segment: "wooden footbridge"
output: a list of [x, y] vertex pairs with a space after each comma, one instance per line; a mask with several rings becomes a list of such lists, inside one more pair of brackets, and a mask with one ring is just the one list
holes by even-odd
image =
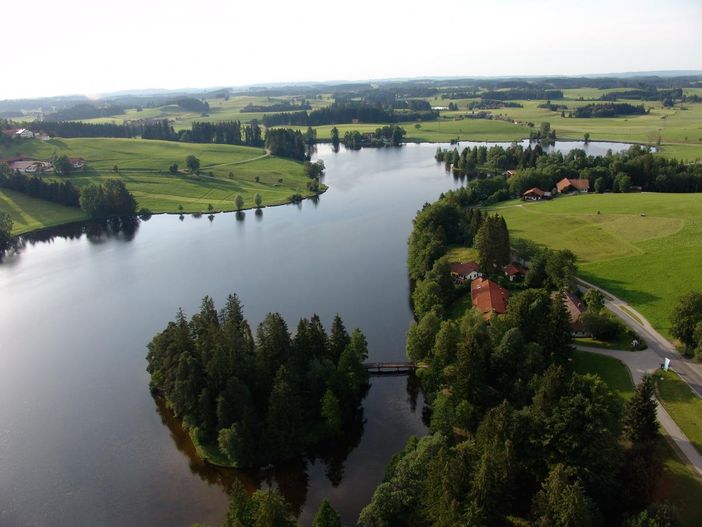
[[415, 363], [409, 362], [368, 362], [363, 364], [370, 375], [405, 375], [410, 373], [419, 368]]

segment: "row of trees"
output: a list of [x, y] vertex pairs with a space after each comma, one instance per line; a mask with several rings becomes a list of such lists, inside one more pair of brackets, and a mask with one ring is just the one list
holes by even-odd
[[0, 163], [0, 188], [4, 188], [25, 194], [32, 197], [49, 201], [71, 207], [79, 207], [80, 191], [69, 181], [48, 181], [36, 176], [28, 176], [17, 171], [12, 171], [5, 163]]
[[216, 450], [227, 463], [240, 467], [258, 466], [295, 457], [323, 441], [338, 437], [359, 412], [359, 405], [367, 390], [367, 373], [362, 363], [367, 357], [367, 342], [359, 329], [349, 335], [338, 315], [334, 320], [331, 331], [327, 335], [318, 316], [300, 320], [295, 335], [291, 336], [286, 323], [279, 314], [268, 314], [253, 336], [237, 296], [232, 294], [219, 314], [209, 296], [204, 298], [200, 311], [189, 320], [182, 313], [151, 341], [147, 357], [152, 389], [163, 396], [183, 424], [200, 443]]
[[573, 117], [580, 118], [597, 118], [614, 117], [622, 115], [645, 115], [647, 111], [643, 104], [639, 105], [634, 105], [627, 103], [606, 103], [604, 104], [588, 104], [575, 108], [572, 113]]
[[355, 121], [369, 123], [393, 123], [405, 121], [435, 120], [439, 113], [431, 110], [395, 110], [392, 106], [356, 101], [336, 101], [329, 106], [313, 110], [309, 112], [305, 111], [289, 112], [263, 115], [263, 122], [266, 127], [281, 126], [315, 126], [333, 124], [348, 124]]
[[192, 122], [190, 130], [181, 130], [176, 132], [168, 120], [164, 119], [145, 123], [141, 133], [143, 139], [148, 139], [202, 143], [212, 143], [253, 146], [258, 147], [263, 146], [263, 131], [256, 121], [252, 121], [249, 125], [244, 125], [239, 121], [205, 122]]

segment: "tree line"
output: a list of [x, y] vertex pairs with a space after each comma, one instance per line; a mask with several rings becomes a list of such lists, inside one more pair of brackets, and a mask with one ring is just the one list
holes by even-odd
[[335, 317], [331, 330], [328, 334], [317, 315], [299, 321], [295, 334], [291, 335], [283, 318], [278, 313], [269, 313], [253, 334], [236, 295], [230, 295], [224, 308], [218, 313], [211, 298], [204, 298], [199, 312], [189, 320], [179, 311], [176, 318], [149, 343], [147, 358], [152, 390], [163, 397], [197, 442], [215, 451], [225, 463], [239, 467], [259, 466], [296, 457], [324, 441], [334, 439], [344, 432], [346, 425], [358, 415], [360, 403], [368, 388], [367, 373], [362, 363], [367, 357], [367, 341], [359, 329], [349, 334], [339, 316]]
[[309, 112], [305, 111], [278, 113], [264, 115], [262, 120], [265, 127], [282, 126], [315, 126], [333, 124], [348, 124], [356, 121], [368, 123], [394, 123], [404, 121], [433, 120], [438, 118], [438, 112], [430, 110], [395, 110], [391, 107], [385, 107], [379, 104], [372, 104], [356, 101], [336, 101], [329, 106], [313, 110]]
[[133, 195], [129, 192], [124, 183], [121, 179], [109, 178], [100, 184], [90, 184], [81, 189], [79, 201], [81, 208], [85, 212], [92, 218], [127, 217], [135, 217], [137, 210], [137, 202]]
[[601, 118], [614, 117], [622, 115], [644, 115], [648, 113], [643, 104], [639, 105], [634, 105], [627, 103], [599, 103], [597, 104], [588, 104], [574, 108], [572, 112], [573, 117], [578, 118]]
[[31, 197], [49, 201], [70, 207], [79, 207], [80, 191], [69, 181], [48, 181], [36, 176], [29, 176], [18, 171], [12, 171], [7, 164], [0, 163], [0, 188], [4, 188], [25, 194]]
[[[358, 523], [367, 527], [396, 526], [443, 527], [461, 525], [601, 526], [679, 525], [672, 507], [653, 503], [656, 484], [661, 473], [660, 444], [652, 379], [646, 376], [629, 402], [623, 405], [598, 376], [574, 373], [569, 318], [560, 293], [575, 275], [572, 255], [552, 253], [545, 258], [544, 279], [511, 298], [506, 314], [486, 322], [478, 311], [470, 309], [459, 319], [451, 318], [441, 304], [442, 298], [421, 317], [408, 333], [408, 354], [427, 365], [417, 373], [430, 410], [430, 436], [410, 439], [403, 451], [393, 457], [369, 504], [362, 511]], [[475, 240], [481, 260], [485, 257], [483, 239], [505, 242], [503, 220], [498, 216], [487, 216], [462, 205], [458, 195], [447, 195], [418, 212], [410, 239], [408, 256], [410, 279], [443, 280], [444, 272], [436, 272], [447, 244]], [[491, 255], [502, 265], [510, 253], [503, 247]], [[481, 262], [481, 267], [491, 273], [491, 265]]]
[[549, 89], [533, 86], [535, 87], [518, 87], [502, 90], [491, 90], [480, 93], [480, 99], [505, 100], [557, 99], [563, 99], [564, 96], [562, 90]]
[[484, 178], [488, 172], [501, 172], [511, 169], [517, 172], [507, 180], [500, 175], [489, 178], [509, 195], [520, 195], [529, 188], [537, 187], [547, 191], [554, 189], [557, 182], [564, 178], [587, 179], [590, 183], [590, 188], [597, 192], [627, 192], [637, 187], [650, 192], [674, 192], [679, 193], [702, 192], [702, 166], [657, 156], [646, 147], [635, 145], [623, 152], [615, 154], [609, 152], [603, 156], [588, 156], [583, 149], [574, 149], [566, 154], [556, 151], [549, 153], [538, 143], [524, 146], [516, 144], [506, 147], [499, 145], [466, 147], [460, 153], [457, 148], [449, 149], [436, 148], [435, 159], [456, 175], [472, 178]]
[[143, 124], [142, 139], [176, 141], [196, 143], [213, 143], [261, 147], [264, 143], [262, 129], [255, 120], [245, 126], [240, 121], [202, 122], [193, 122], [190, 129], [176, 132], [168, 120], [164, 119]]
[[[587, 179], [590, 183], [590, 188], [597, 192], [626, 192], [635, 187], [640, 187], [643, 191], [687, 193], [702, 192], [702, 165], [686, 163], [656, 155], [647, 148], [638, 145], [634, 145], [625, 151], [617, 154], [609, 153], [603, 156], [589, 156], [582, 149], [575, 149], [566, 154], [555, 152], [538, 156], [535, 163], [527, 163], [525, 157], [517, 164], [510, 167], [518, 170], [509, 180], [509, 189], [512, 194], [520, 195], [529, 188], [538, 187], [547, 191], [553, 189], [558, 181], [564, 178]], [[519, 152], [520, 146], [512, 147], [515, 152]]]
[[138, 136], [142, 131], [139, 127], [129, 124], [95, 123], [89, 123], [65, 121], [41, 121], [43, 122], [31, 124], [30, 128], [36, 132], [45, 131], [51, 136], [57, 136], [66, 138], [89, 137], [87, 138], [101, 137], [124, 138], [130, 138]]

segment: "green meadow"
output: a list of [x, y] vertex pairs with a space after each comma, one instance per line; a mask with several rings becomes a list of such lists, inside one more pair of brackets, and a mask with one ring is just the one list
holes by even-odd
[[[255, 194], [261, 194], [263, 206], [286, 203], [292, 194], [311, 195], [306, 186], [309, 179], [304, 175], [302, 163], [267, 155], [263, 149], [228, 145], [183, 143], [134, 139], [81, 138], [77, 139], [55, 139], [47, 142], [29, 141], [22, 143], [21, 151], [0, 149], [0, 158], [21, 154], [40, 159], [47, 159], [56, 154], [85, 158], [87, 168], [67, 176], [78, 188], [114, 177], [122, 179], [138, 201], [140, 207], [148, 208], [153, 212], [178, 212], [181, 206], [184, 212], [206, 212], [211, 204], [215, 211], [233, 210], [235, 197], [241, 194], [246, 208], [253, 207]], [[21, 232], [63, 223], [60, 218], [80, 219], [82, 215], [67, 214], [67, 209], [40, 200], [22, 199], [18, 194], [2, 191], [2, 208], [10, 210], [16, 223], [15, 230]], [[187, 173], [184, 169], [186, 155], [196, 155], [201, 161], [201, 175]], [[176, 162], [181, 168], [177, 174], [170, 174], [169, 166]], [[46, 178], [57, 177], [47, 173]]]
[[673, 371], [657, 373], [656, 382], [656, 391], [658, 399], [697, 450], [702, 453], [702, 415], [702, 398], [696, 395], [688, 385]]
[[629, 194], [593, 194], [562, 197], [547, 202], [527, 203], [511, 201], [491, 209], [504, 215], [513, 238], [525, 238], [554, 249], [570, 249], [577, 255], [580, 275], [627, 301], [638, 310], [659, 330], [668, 336], [670, 329], [669, 315], [677, 298], [688, 291], [702, 288], [702, 275], [699, 271], [700, 256], [702, 252], [702, 196], [698, 194], [633, 193]]
[[29, 197], [20, 193], [3, 189], [0, 189], [0, 210], [9, 214], [13, 222], [12, 235], [18, 235], [35, 230], [83, 220], [86, 219], [86, 215], [78, 208], [67, 207], [50, 202]]

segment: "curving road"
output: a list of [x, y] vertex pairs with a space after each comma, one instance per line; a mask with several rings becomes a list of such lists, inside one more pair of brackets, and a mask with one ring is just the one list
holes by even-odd
[[[600, 354], [616, 358], [627, 366], [635, 384], [640, 383], [644, 374], [654, 372], [659, 369], [665, 358], [672, 360], [670, 366], [692, 389], [695, 394], [702, 397], [702, 366], [682, 357], [671, 343], [655, 330], [645, 317], [625, 302], [603, 289], [582, 279], [578, 279], [580, 289], [595, 288], [605, 295], [605, 305], [630, 328], [644, 338], [649, 346], [647, 350], [635, 352], [576, 346], [580, 350]], [[691, 443], [662, 405], [658, 403], [657, 414], [659, 422], [673, 441], [687, 462], [694, 467], [698, 474], [702, 476], [702, 455]]]

